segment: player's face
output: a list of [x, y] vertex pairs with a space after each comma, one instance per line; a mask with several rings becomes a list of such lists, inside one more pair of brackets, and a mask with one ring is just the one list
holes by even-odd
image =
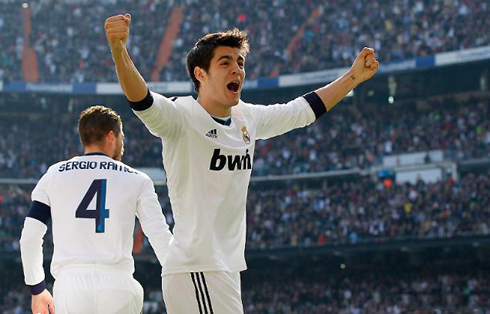
[[122, 128], [119, 134], [116, 138], [115, 148], [114, 150], [113, 159], [120, 161], [124, 153], [124, 134], [122, 130]]
[[210, 67], [207, 74], [207, 81], [201, 86], [209, 90], [205, 91], [214, 98], [217, 103], [229, 107], [236, 105], [239, 101], [245, 76], [245, 71], [244, 67], [245, 63], [245, 59], [240, 53], [240, 49], [224, 46], [219, 46], [214, 51], [214, 55], [210, 63]]

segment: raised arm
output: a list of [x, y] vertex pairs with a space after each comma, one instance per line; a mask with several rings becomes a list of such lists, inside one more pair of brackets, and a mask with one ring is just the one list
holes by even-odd
[[375, 60], [375, 54], [373, 49], [365, 48], [358, 55], [349, 71], [333, 82], [325, 86], [303, 96], [295, 99], [286, 104], [282, 104], [269, 106], [254, 106], [255, 118], [257, 122], [257, 139], [265, 139], [280, 135], [296, 128], [300, 128], [309, 125], [325, 113], [331, 109], [347, 95], [356, 86], [372, 77], [377, 71], [379, 66], [379, 62]]
[[331, 109], [339, 102], [353, 89], [358, 85], [372, 77], [377, 71], [379, 67], [379, 63], [375, 58], [375, 53], [374, 49], [368, 48], [364, 48], [358, 55], [349, 71], [333, 82], [319, 89], [315, 90], [315, 92], [322, 100], [328, 112]]
[[114, 61], [119, 82], [122, 89], [126, 97], [129, 101], [136, 102], [143, 100], [147, 96], [148, 88], [145, 81], [133, 63], [126, 48], [126, 42], [129, 36], [130, 30], [131, 16], [128, 12], [124, 15], [118, 15], [107, 18], [104, 26], [107, 38], [111, 51], [112, 57]]

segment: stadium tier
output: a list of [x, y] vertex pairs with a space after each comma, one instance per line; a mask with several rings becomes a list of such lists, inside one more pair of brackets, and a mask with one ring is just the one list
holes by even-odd
[[[255, 151], [253, 175], [258, 176], [308, 173], [350, 169], [364, 169], [382, 164], [384, 157], [407, 153], [441, 150], [446, 160], [459, 161], [490, 156], [490, 124], [487, 118], [490, 113], [490, 100], [473, 98], [463, 101], [448, 96], [443, 99], [427, 103], [423, 108], [419, 108], [414, 101], [408, 104], [389, 106], [378, 106], [374, 104], [354, 107], [350, 106], [336, 108], [325, 117], [308, 128], [297, 130], [279, 137], [257, 143]], [[39, 178], [52, 163], [69, 158], [82, 152], [76, 129], [78, 107], [82, 109], [85, 104], [79, 99], [72, 97], [68, 102], [51, 99], [49, 105], [42, 112], [35, 112], [42, 105], [28, 104], [34, 112], [10, 113], [11, 108], [5, 106], [6, 112], [0, 113], [0, 133], [5, 135], [0, 140], [0, 175], [5, 178]], [[118, 103], [122, 116], [126, 137], [123, 161], [136, 168], [162, 167], [161, 141], [150, 134], [141, 123], [125, 106], [125, 100]], [[57, 123], [51, 123], [54, 114], [57, 118]]]
[[[456, 183], [450, 178], [445, 181], [430, 184], [420, 181], [415, 184], [395, 184], [388, 187], [381, 181], [364, 178], [354, 180], [334, 182], [325, 187], [303, 187], [291, 184], [283, 187], [273, 186], [266, 189], [254, 184], [249, 188], [247, 210], [247, 241], [248, 249], [262, 250], [300, 247], [304, 248], [328, 246], [343, 244], [376, 243], [398, 240], [448, 239], [456, 237], [485, 236], [490, 235], [490, 173], [467, 173]], [[0, 251], [19, 251], [18, 239], [30, 202], [30, 186], [2, 185], [0, 196]], [[173, 228], [173, 220], [170, 203], [166, 191], [161, 191], [158, 195], [169, 225]], [[52, 248], [52, 238], [49, 231], [44, 240], [50, 252]], [[152, 252], [146, 239], [139, 252]]]
[[[381, 63], [433, 55], [437, 53], [485, 46], [490, 44], [489, 4], [485, 1], [428, 1], [411, 0], [398, 2], [386, 1], [323, 1], [319, 0], [297, 1], [267, 1], [253, 0], [241, 1], [239, 5], [231, 5], [226, 1], [179, 0], [175, 1], [103, 1], [87, 0], [65, 1], [48, 0], [27, 2], [29, 6], [21, 7], [22, 2], [2, 0], [0, 5], [0, 38], [2, 45], [0, 52], [0, 81], [32, 81], [65, 83], [82, 82], [115, 82], [116, 78], [103, 28], [104, 20], [111, 15], [128, 12], [132, 14], [130, 53], [136, 65], [148, 81], [188, 81], [184, 60], [187, 52], [198, 38], [207, 33], [237, 26], [250, 34], [252, 52], [247, 61], [247, 71], [249, 78], [268, 77], [286, 74], [307, 72], [349, 66], [360, 47], [369, 46], [377, 49]], [[26, 57], [33, 61], [22, 61]], [[158, 48], [165, 45], [164, 51]]]
[[[348, 269], [349, 265], [344, 270], [328, 265], [321, 267], [309, 263], [303, 267], [293, 266], [272, 270], [246, 273], [243, 279], [243, 300], [245, 313], [258, 314], [398, 314], [406, 313], [421, 314], [431, 313], [438, 314], [444, 313], [457, 314], [465, 313], [480, 314], [488, 314], [490, 273], [488, 268], [479, 263], [469, 264], [456, 263], [461, 268], [457, 270], [448, 268], [447, 261], [441, 265], [430, 261], [423, 266], [415, 265], [405, 268], [395, 264], [387, 264], [384, 269], [365, 266], [359, 269]], [[137, 263], [136, 277], [145, 287], [144, 314], [162, 314], [166, 313], [159, 287], [159, 267], [148, 263]], [[29, 290], [21, 285], [11, 285], [8, 290], [1, 286], [0, 311], [5, 314], [20, 314], [29, 313]], [[17, 282], [16, 276], [22, 276], [20, 265], [14, 262], [2, 263], [0, 274], [4, 278]]]

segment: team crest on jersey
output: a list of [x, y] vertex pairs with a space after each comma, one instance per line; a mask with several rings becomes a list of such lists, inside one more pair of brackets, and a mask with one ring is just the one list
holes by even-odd
[[250, 136], [245, 125], [244, 124], [241, 128], [242, 136], [245, 143], [248, 144], [250, 143]]

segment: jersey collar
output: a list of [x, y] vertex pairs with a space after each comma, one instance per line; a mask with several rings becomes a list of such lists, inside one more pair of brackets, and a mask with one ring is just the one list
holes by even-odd
[[92, 152], [90, 153], [85, 153], [84, 156], [103, 156], [110, 157], [105, 154], [100, 152]]
[[224, 119], [222, 118], [216, 117], [212, 115], [210, 116], [218, 123], [223, 125], [228, 126], [231, 124], [231, 116], [228, 116], [230, 117]]

